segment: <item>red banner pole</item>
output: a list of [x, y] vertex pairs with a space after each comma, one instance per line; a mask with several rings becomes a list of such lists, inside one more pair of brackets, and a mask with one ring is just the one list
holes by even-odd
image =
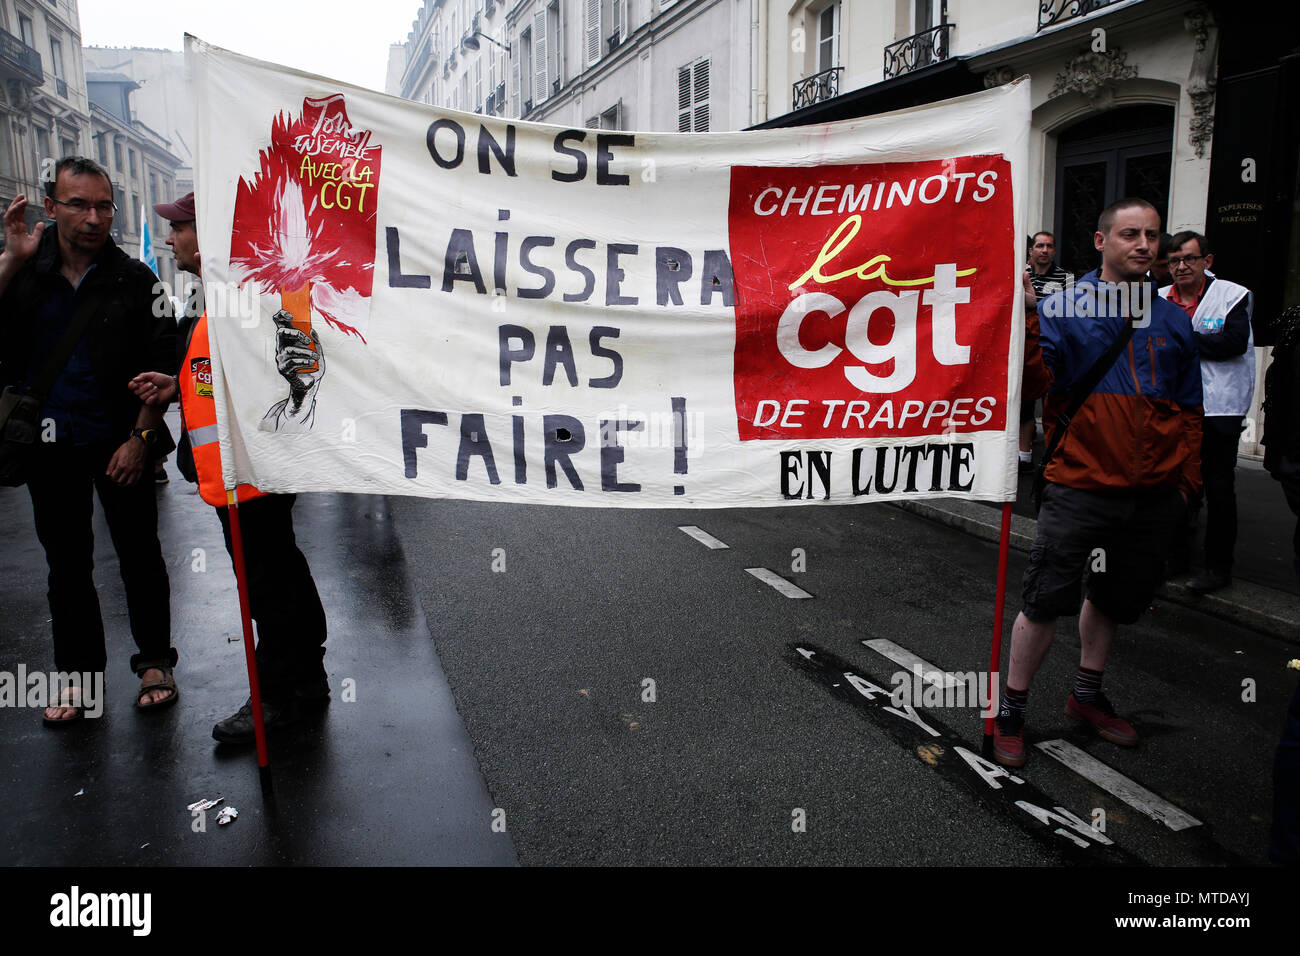
[[[1005, 601], [1008, 553], [1012, 511], [1012, 503], [1005, 502], [1002, 508], [997, 581], [989, 685], [990, 689], [1000, 688], [1000, 663]], [[991, 753], [994, 727], [994, 716], [988, 716], [985, 720], [984, 747], [986, 755]], [[999, 701], [991, 701], [992, 708], [995, 712]]]
[[228, 512], [230, 523], [233, 560], [240, 606], [249, 683], [259, 767], [264, 769], [269, 766], [269, 756], [266, 738], [255, 651], [243, 547], [236, 494], [228, 490]]

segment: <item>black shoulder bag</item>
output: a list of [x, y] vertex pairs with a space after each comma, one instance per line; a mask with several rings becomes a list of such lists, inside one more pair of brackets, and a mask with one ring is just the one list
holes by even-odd
[[1126, 320], [1121, 331], [1109, 349], [1094, 364], [1082, 378], [1078, 380], [1070, 391], [1067, 407], [1057, 418], [1057, 427], [1036, 471], [1031, 497], [1035, 512], [1041, 508], [1043, 491], [1046, 483], [1045, 472], [1059, 446], [1070, 423], [1088, 397], [1101, 381], [1131, 340], [1135, 329], [1132, 321]]
[[83, 299], [65, 333], [48, 359], [35, 384], [25, 389], [20, 386], [6, 386], [0, 396], [0, 486], [17, 487], [26, 483], [40, 428], [40, 413], [50, 391], [88, 327], [91, 317], [103, 302], [104, 292], [100, 291]]

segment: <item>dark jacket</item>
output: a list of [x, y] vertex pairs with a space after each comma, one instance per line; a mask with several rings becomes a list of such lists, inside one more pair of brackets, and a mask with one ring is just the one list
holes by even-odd
[[[95, 371], [96, 384], [112, 431], [125, 443], [134, 427], [142, 403], [128, 389], [128, 382], [141, 371], [156, 371], [173, 374], [176, 328], [169, 299], [148, 266], [127, 256], [109, 237], [95, 260], [95, 265], [75, 292], [74, 308], [88, 296], [103, 294], [84, 334]], [[44, 233], [37, 251], [13, 278], [0, 301], [0, 384], [19, 384], [39, 374], [46, 357], [35, 355], [35, 324], [45, 297], [68, 283], [58, 270], [61, 263], [56, 226], [49, 224]]]

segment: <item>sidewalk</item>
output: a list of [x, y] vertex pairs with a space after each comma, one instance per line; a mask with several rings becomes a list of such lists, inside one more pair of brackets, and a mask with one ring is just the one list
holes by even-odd
[[[1231, 586], [1204, 596], [1188, 591], [1186, 584], [1203, 566], [1204, 509], [1193, 550], [1191, 572], [1168, 581], [1156, 594], [1161, 598], [1300, 644], [1300, 591], [1291, 564], [1292, 540], [1296, 519], [1288, 508], [1280, 488], [1258, 462], [1240, 458], [1236, 473], [1238, 536]], [[993, 542], [999, 539], [1001, 504], [958, 499], [895, 502], [896, 506]], [[1033, 473], [1020, 475], [1018, 500], [1014, 503], [1010, 547], [1027, 553], [1036, 535], [1036, 517], [1030, 499]], [[1009, 608], [1013, 614], [1019, 603], [1019, 581], [1008, 581]], [[1041, 438], [1035, 449], [1035, 462], [1042, 456]]]

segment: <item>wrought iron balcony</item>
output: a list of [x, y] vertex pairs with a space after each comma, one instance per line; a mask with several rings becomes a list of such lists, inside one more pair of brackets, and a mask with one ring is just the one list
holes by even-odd
[[621, 36], [619, 31], [616, 31], [607, 38], [608, 49], [609, 53], [613, 53], [619, 46], [621, 42]]
[[798, 109], [839, 95], [839, 79], [844, 67], [833, 67], [793, 83], [793, 102], [792, 109]]
[[495, 89], [487, 94], [486, 105], [486, 112], [494, 115], [496, 110], [496, 96]]
[[955, 23], [945, 23], [928, 30], [906, 38], [884, 48], [884, 79], [896, 77], [947, 59], [949, 55], [949, 34]]
[[25, 79], [36, 84], [42, 83], [44, 78], [41, 58], [39, 52], [26, 44], [22, 40], [0, 29], [0, 66], [8, 72], [13, 71], [19, 73]]
[[1121, 1], [1119, 0], [1040, 0], [1038, 29], [1039, 31], [1066, 21], [1086, 16], [1100, 9]]
[[506, 100], [505, 84], [503, 80], [496, 86], [496, 101], [498, 105], [504, 108]]

